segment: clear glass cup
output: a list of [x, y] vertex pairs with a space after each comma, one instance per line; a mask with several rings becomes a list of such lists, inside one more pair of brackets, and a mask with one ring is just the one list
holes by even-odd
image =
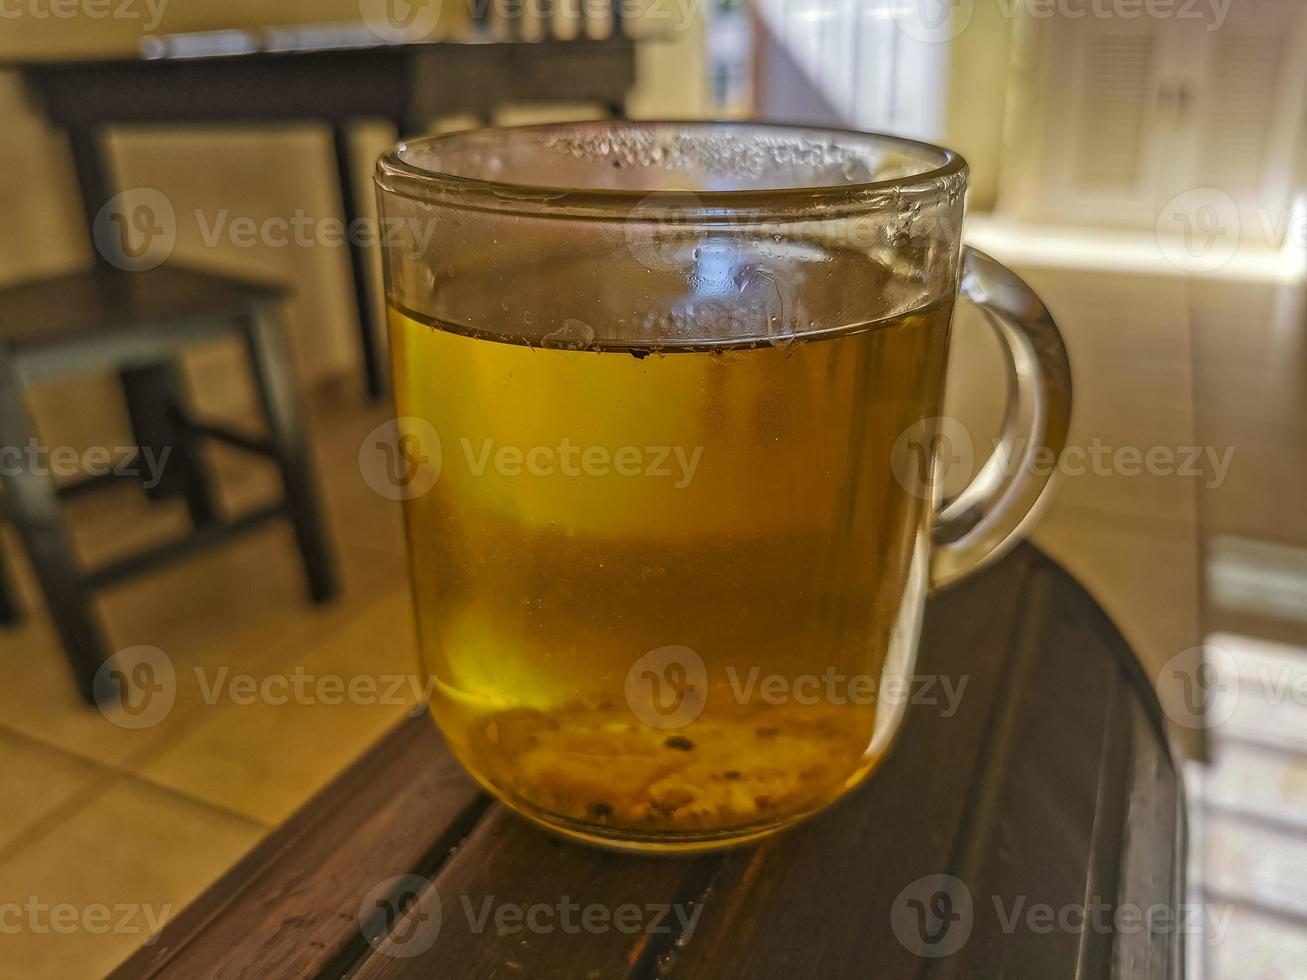
[[[435, 680], [431, 711], [452, 750], [475, 778], [511, 808], [558, 834], [632, 851], [690, 851], [752, 840], [801, 820], [847, 793], [875, 768], [901, 723], [926, 594], [1001, 555], [1029, 522], [1047, 481], [1046, 454], [1061, 450], [1069, 423], [1070, 377], [1064, 344], [1041, 302], [1013, 273], [959, 242], [967, 168], [955, 152], [890, 136], [759, 124], [610, 122], [478, 131], [406, 142], [380, 159], [377, 171], [409, 554], [423, 663]], [[984, 310], [1007, 351], [1009, 402], [1002, 441], [967, 489], [940, 509], [937, 456], [948, 444], [941, 415], [952, 308], [959, 292]]]

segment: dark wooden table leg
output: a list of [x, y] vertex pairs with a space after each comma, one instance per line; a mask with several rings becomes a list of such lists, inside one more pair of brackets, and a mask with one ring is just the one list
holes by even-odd
[[[386, 392], [386, 378], [378, 344], [379, 329], [374, 320], [368, 285], [369, 278], [366, 252], [354, 234], [350, 234], [348, 244], [357, 311], [359, 337], [368, 395], [375, 401]], [[343, 216], [347, 229], [353, 230], [355, 221], [360, 217], [351, 158], [351, 144], [347, 125], [339, 122], [332, 125], [333, 144], [341, 196]]]
[[[154, 452], [156, 459], [164, 459], [161, 453], [168, 452], [161, 481], [147, 491], [152, 499], [184, 494], [193, 521], [198, 527], [211, 523], [216, 515], [208, 474], [197, 444], [184, 428], [173, 422], [183, 406], [180, 365], [172, 362], [120, 372], [120, 376], [137, 445], [144, 451]], [[98, 211], [111, 197], [111, 185], [101, 132], [95, 128], [72, 128], [68, 134], [88, 229], [92, 232]], [[109, 245], [102, 240], [94, 248], [96, 264], [111, 268], [126, 268], [124, 261], [100, 251]]]
[[332, 598], [339, 592], [339, 580], [334, 553], [330, 543], [312, 464], [304, 413], [299, 399], [281, 320], [274, 307], [264, 306], [248, 316], [245, 333], [250, 360], [264, 413], [281, 472], [287, 505], [301, 553], [312, 600], [322, 602]]
[[[95, 676], [109, 654], [95, 613], [93, 595], [86, 584], [73, 545], [62, 519], [54, 483], [38, 467], [21, 464], [0, 469], [8, 513], [20, 534], [84, 700], [95, 704]], [[36, 433], [28, 417], [19, 378], [11, 363], [0, 359], [0, 445], [20, 447], [35, 445]]]
[[7, 565], [7, 561], [4, 554], [3, 547], [0, 547], [0, 625], [10, 625], [18, 623], [22, 617], [22, 606]]

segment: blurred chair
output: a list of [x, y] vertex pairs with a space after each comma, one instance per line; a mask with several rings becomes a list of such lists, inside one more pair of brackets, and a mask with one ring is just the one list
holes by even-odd
[[[125, 380], [139, 372], [166, 383], [141, 386], [148, 397], [128, 403], [137, 440], [163, 462], [162, 476], [152, 495], [185, 497], [193, 527], [191, 533], [88, 570], [81, 566], [59, 508], [59, 497], [96, 490], [114, 477], [98, 475], [57, 488], [44, 467], [5, 464], [0, 470], [0, 516], [16, 526], [84, 698], [93, 703], [112, 694], [96, 685], [97, 672], [110, 654], [92, 604], [97, 590], [219, 544], [274, 519], [288, 519], [294, 527], [312, 599], [323, 602], [337, 593], [338, 579], [309, 457], [305, 428], [278, 312], [284, 289], [168, 265], [148, 271], [126, 272], [101, 265], [92, 270], [0, 289], [0, 446], [25, 448], [40, 445], [23, 397], [26, 389], [47, 382], [94, 373], [120, 372]], [[261, 437], [193, 416], [186, 403], [177, 360], [188, 347], [228, 334], [244, 340], [268, 433]], [[213, 439], [277, 462], [285, 494], [278, 502], [229, 518], [219, 513], [200, 451], [203, 439]], [[13, 622], [18, 617], [18, 602], [5, 569], [0, 565], [0, 622]]]
[[[341, 217], [349, 227], [362, 216], [351, 161], [349, 126], [361, 119], [388, 119], [402, 135], [421, 131], [438, 116], [469, 111], [488, 121], [504, 102], [591, 101], [619, 114], [636, 75], [634, 44], [622, 29], [619, 4], [596, 18], [592, 5], [583, 5], [575, 30], [555, 32], [553, 12], [525, 38], [520, 16], [505, 24], [478, 23], [473, 37], [385, 44], [364, 25], [205, 32], [148, 38], [137, 52], [96, 59], [35, 60], [13, 63], [52, 124], [67, 130], [87, 225], [96, 241], [96, 271], [0, 290], [0, 446], [21, 444], [34, 436], [22, 395], [25, 386], [95, 370], [120, 374], [137, 445], [171, 450], [165, 478], [150, 495], [185, 498], [195, 530], [185, 539], [87, 571], [80, 568], [57, 508], [59, 489], [35, 474], [4, 475], [3, 515], [17, 526], [85, 697], [95, 700], [95, 676], [107, 653], [91, 604], [96, 589], [222, 541], [269, 518], [290, 517], [295, 527], [314, 599], [326, 599], [337, 585], [308, 464], [301, 421], [274, 309], [279, 290], [165, 265], [147, 272], [125, 273], [115, 255], [126, 244], [97, 235], [118, 197], [106, 152], [106, 134], [113, 128], [318, 121], [330, 127], [341, 192]], [[240, 331], [247, 341], [272, 434], [266, 441], [193, 419], [185, 407], [177, 358], [186, 346], [223, 332]], [[244, 516], [223, 520], [215, 510], [199, 445], [209, 437], [278, 459], [287, 495], [281, 504]], [[370, 395], [384, 392], [384, 372], [362, 244], [351, 240], [349, 252], [361, 350]], [[17, 604], [6, 569], [0, 566], [0, 623], [17, 617]]]

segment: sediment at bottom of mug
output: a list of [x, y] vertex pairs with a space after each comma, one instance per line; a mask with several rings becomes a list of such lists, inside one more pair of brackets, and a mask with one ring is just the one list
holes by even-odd
[[729, 850], [753, 844], [786, 831], [827, 810], [843, 800], [874, 773], [879, 766], [874, 764], [837, 795], [814, 806], [763, 822], [730, 829], [672, 833], [665, 832], [644, 834], [628, 828], [608, 828], [563, 817], [505, 793], [474, 772], [468, 771], [487, 793], [519, 817], [557, 838], [614, 852], [647, 856], [675, 857]]

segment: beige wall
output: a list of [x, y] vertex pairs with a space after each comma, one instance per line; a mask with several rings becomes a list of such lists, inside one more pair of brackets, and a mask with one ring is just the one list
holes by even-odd
[[630, 116], [641, 118], [691, 118], [704, 116], [709, 112], [702, 5], [691, 6], [691, 0], [678, 0], [683, 6], [673, 3], [657, 9], [688, 11], [695, 15], [683, 18], [679, 12], [672, 21], [643, 24], [637, 20], [632, 23], [632, 32], [643, 31], [657, 34], [660, 39], [643, 42], [637, 50], [637, 85], [628, 102]]
[[991, 211], [997, 199], [1002, 168], [1004, 131], [1013, 70], [1015, 20], [1004, 12], [1013, 5], [1008, 0], [975, 0], [974, 5], [962, 4], [954, 7], [954, 17], [961, 16], [970, 7], [970, 18], [950, 44], [949, 100], [946, 121], [946, 143], [964, 155], [972, 168], [968, 206], [975, 211]]

